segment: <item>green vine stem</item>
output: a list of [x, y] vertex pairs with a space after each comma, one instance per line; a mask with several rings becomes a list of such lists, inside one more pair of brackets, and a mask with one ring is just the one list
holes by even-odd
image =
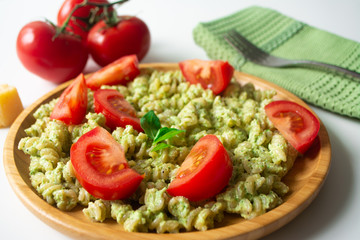
[[105, 18], [109, 19], [110, 23], [111, 23], [111, 19], [113, 19], [113, 16], [109, 17], [109, 15], [108, 8], [116, 4], [122, 4], [130, 0], [120, 0], [110, 3], [101, 3], [89, 2], [89, 0], [84, 0], [84, 1], [76, 5], [72, 10], [69, 15], [64, 22], [61, 27], [57, 27], [56, 29], [56, 33], [53, 38], [53, 40], [58, 37], [58, 36], [64, 32], [72, 16], [76, 10], [80, 8], [88, 5], [89, 6], [94, 6], [99, 7], [104, 9]]

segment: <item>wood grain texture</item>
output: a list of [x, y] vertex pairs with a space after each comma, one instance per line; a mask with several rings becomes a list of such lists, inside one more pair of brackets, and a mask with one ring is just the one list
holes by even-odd
[[[48, 225], [71, 237], [79, 239], [184, 239], [244, 239], [255, 239], [266, 235], [280, 228], [293, 219], [307, 207], [317, 195], [326, 177], [330, 166], [331, 152], [330, 141], [325, 126], [321, 123], [320, 131], [315, 143], [305, 155], [297, 159], [292, 169], [283, 180], [290, 186], [290, 191], [284, 199], [284, 203], [263, 215], [250, 220], [245, 220], [238, 216], [226, 215], [225, 220], [213, 229], [203, 232], [190, 232], [175, 234], [135, 233], [125, 232], [121, 226], [114, 221], [109, 219], [102, 223], [93, 222], [83, 215], [81, 206], [70, 212], [64, 212], [50, 205], [37, 195], [31, 186], [29, 178], [29, 166], [30, 158], [17, 148], [20, 139], [26, 136], [24, 130], [29, 127], [36, 121], [32, 115], [39, 106], [60, 95], [63, 90], [70, 84], [68, 82], [59, 86], [39, 99], [29, 107], [25, 109], [15, 121], [11, 127], [5, 143], [4, 152], [4, 168], [10, 184], [16, 194], [26, 207]], [[249, 82], [253, 83], [257, 88], [264, 89], [272, 88], [276, 90], [278, 99], [287, 99], [298, 103], [313, 111], [301, 100], [294, 95], [278, 86], [247, 74], [236, 72], [234, 76], [242, 84]], [[177, 64], [168, 63], [140, 64], [141, 69], [152, 68], [163, 70], [169, 70], [178, 69]]]

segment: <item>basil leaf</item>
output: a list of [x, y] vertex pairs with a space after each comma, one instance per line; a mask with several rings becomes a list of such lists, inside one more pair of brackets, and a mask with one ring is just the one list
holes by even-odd
[[159, 119], [156, 115], [153, 110], [152, 110], [148, 112], [140, 119], [140, 123], [142, 128], [148, 136], [149, 138], [153, 140], [153, 145], [157, 145], [150, 151], [156, 151], [172, 146], [163, 142], [161, 143], [159, 142], [169, 139], [182, 132], [185, 132], [185, 130], [181, 130], [173, 128], [163, 127], [162, 129], [161, 124]]
[[170, 145], [165, 143], [160, 143], [156, 145], [151, 151], [151, 152], [160, 150], [165, 148], [170, 147]]
[[140, 119], [140, 123], [142, 128], [149, 137], [153, 140], [154, 140], [158, 132], [161, 127], [161, 124], [159, 119], [156, 115], [153, 110], [152, 110], [148, 112]]
[[182, 132], [185, 132], [185, 130], [181, 130], [173, 128], [163, 127], [157, 133], [154, 139], [154, 141], [153, 143], [155, 144], [164, 140], [169, 139], [178, 134]]

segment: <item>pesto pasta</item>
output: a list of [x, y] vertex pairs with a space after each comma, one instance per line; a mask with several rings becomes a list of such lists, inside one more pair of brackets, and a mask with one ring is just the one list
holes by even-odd
[[[124, 128], [119, 127], [111, 132], [112, 136], [122, 147], [131, 168], [145, 176], [137, 190], [129, 199], [112, 201], [97, 199], [89, 194], [80, 184], [76, 178], [70, 160], [70, 147], [85, 133], [98, 126], [107, 129], [104, 116], [94, 112], [92, 91], [88, 91], [88, 112], [84, 124], [68, 126], [61, 122], [49, 118], [57, 98], [43, 105], [34, 113], [35, 123], [25, 131], [28, 136], [20, 140], [18, 148], [30, 156], [29, 174], [32, 186], [44, 200], [64, 211], [70, 211], [78, 205], [84, 206], [83, 213], [93, 221], [102, 222], [110, 218], [121, 224], [126, 231], [169, 233], [198, 230], [202, 231], [216, 227], [216, 223], [222, 221], [226, 213], [234, 213], [246, 219], [250, 219], [265, 213], [282, 203], [282, 197], [290, 190], [282, 179], [292, 166], [298, 153], [274, 127], [265, 114], [264, 106], [270, 102], [276, 93], [274, 90], [256, 90], [252, 84], [241, 85], [233, 80], [222, 95], [214, 95], [211, 90], [205, 90], [199, 85], [191, 85], [185, 81], [180, 71], [172, 71], [164, 72], [148, 69], [126, 86], [101, 86], [119, 91], [136, 110], [139, 118], [145, 115], [148, 111], [153, 110], [159, 118], [162, 126], [186, 131], [167, 140], [171, 147], [153, 151], [152, 140], [144, 133], [138, 132], [129, 125]], [[174, 178], [180, 166], [193, 146], [199, 139], [208, 134], [215, 134], [227, 150], [233, 164], [233, 173], [227, 188], [211, 200], [199, 202], [191, 202], [183, 196], [172, 197], [166, 193], [169, 184]]]

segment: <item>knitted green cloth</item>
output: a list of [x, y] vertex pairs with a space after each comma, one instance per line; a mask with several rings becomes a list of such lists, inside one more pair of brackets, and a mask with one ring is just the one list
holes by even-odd
[[193, 31], [194, 41], [204, 49], [210, 58], [226, 60], [238, 70], [260, 77], [283, 87], [310, 103], [343, 115], [360, 118], [360, 82], [352, 80], [346, 76], [320, 70], [299, 67], [289, 68], [272, 68], [260, 66], [247, 61], [223, 39], [222, 35], [232, 28], [236, 30], [258, 46], [274, 55], [292, 59], [304, 59], [321, 61], [337, 65], [360, 72], [360, 43], [355, 42], [313, 27], [283, 15], [273, 10], [254, 6], [220, 19], [205, 23], [199, 23]]

